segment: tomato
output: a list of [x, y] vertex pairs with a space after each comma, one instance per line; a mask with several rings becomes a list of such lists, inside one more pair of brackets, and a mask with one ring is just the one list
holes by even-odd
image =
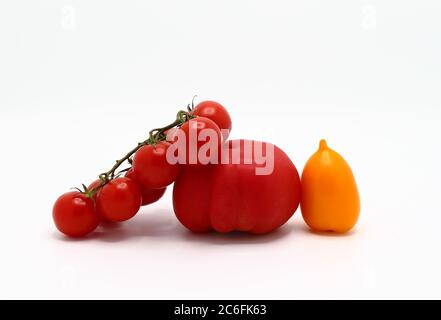
[[226, 141], [229, 135], [232, 128], [232, 123], [231, 118], [228, 112], [225, 107], [223, 107], [220, 103], [213, 101], [203, 101], [196, 106], [193, 111], [192, 114], [196, 116], [205, 117], [210, 119], [215, 122], [222, 131], [224, 141]]
[[[186, 122], [182, 125], [179, 131], [185, 136], [185, 146], [186, 164], [191, 164], [204, 165], [209, 163], [213, 163], [213, 161], [218, 159], [220, 148], [219, 148], [222, 142], [222, 134], [217, 124], [208, 118], [202, 117], [197, 117]], [[213, 149], [209, 147], [213, 145]], [[176, 138], [176, 133], [173, 134]], [[215, 150], [215, 152], [211, 151]]]
[[[271, 155], [267, 152], [268, 159], [264, 163], [258, 162], [253, 151], [250, 155], [246, 152], [245, 143], [255, 143], [254, 141], [244, 140], [236, 141], [228, 141], [226, 147], [230, 154], [237, 153], [240, 161], [231, 161], [225, 164], [201, 166], [188, 166], [184, 168], [174, 185], [173, 196], [173, 205], [176, 216], [181, 223], [190, 230], [196, 232], [206, 232], [212, 230], [219, 232], [241, 231], [256, 234], [262, 234], [270, 232], [286, 223], [298, 208], [301, 188], [299, 175], [296, 168], [287, 155], [280, 148], [268, 143], [262, 143], [262, 148], [266, 150], [274, 149], [272, 160], [268, 160]], [[273, 162], [273, 170], [261, 175], [256, 175], [256, 169], [261, 168], [269, 162]]]
[[[97, 194], [99, 190], [101, 187], [102, 181], [99, 179], [97, 179], [88, 186], [88, 190], [90, 190], [97, 189], [94, 195], [93, 196], [94, 201], [96, 202]], [[105, 217], [101, 216], [100, 217], [101, 221], [101, 225], [104, 223], [111, 223], [111, 221], [106, 219]]]
[[138, 182], [142, 185], [143, 188], [152, 189], [159, 189], [164, 188], [174, 182], [179, 172], [179, 166], [175, 164], [170, 164], [167, 159], [167, 151], [170, 145], [171, 144], [165, 141], [161, 141], [153, 145], [148, 145], [144, 146], [137, 151], [134, 157], [132, 167], [133, 165], [133, 170]]
[[58, 198], [53, 208], [53, 219], [58, 230], [68, 236], [73, 237], [82, 237], [95, 230], [99, 223], [99, 217], [95, 210], [94, 201], [85, 195], [79, 192], [69, 192]]
[[[103, 182], [99, 179], [97, 179], [88, 186], [88, 190], [92, 190], [100, 187], [102, 183]], [[94, 200], [96, 200], [96, 197], [97, 193], [95, 193], [93, 197]]]
[[163, 133], [166, 137], [166, 141], [170, 142], [171, 143], [175, 142], [177, 133], [180, 129], [179, 127], [176, 127], [172, 128], [163, 132]]
[[353, 228], [358, 219], [360, 210], [360, 200], [357, 185], [351, 169], [345, 160], [336, 152], [328, 147], [325, 140], [322, 140], [318, 151], [310, 158], [306, 164], [302, 174], [302, 194], [301, 205], [302, 215], [305, 221], [310, 228], [317, 231], [331, 231], [339, 233], [343, 233], [348, 231]]
[[126, 177], [121, 177], [110, 181], [104, 186], [100, 188], [96, 196], [96, 206], [98, 214], [102, 216], [106, 220], [117, 222], [125, 221], [133, 217], [140, 209], [142, 198], [141, 192], [136, 182]]
[[[154, 189], [146, 188], [142, 187], [142, 185], [138, 183], [139, 186], [142, 194], [142, 206], [145, 206], [153, 203], [157, 201], [165, 194], [166, 188]], [[133, 169], [130, 169], [130, 170], [126, 172], [125, 176], [131, 179], [136, 182], [137, 182], [136, 176], [135, 175]]]

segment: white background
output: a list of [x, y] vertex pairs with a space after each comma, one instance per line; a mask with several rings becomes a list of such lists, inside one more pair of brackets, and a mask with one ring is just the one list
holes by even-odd
[[[441, 3], [437, 1], [324, 1], [73, 1], [0, 1], [0, 130], [2, 179], [0, 185], [0, 298], [264, 298], [441, 298], [440, 166], [441, 72]], [[85, 240], [67, 240], [56, 231], [50, 214], [54, 200], [71, 187], [91, 181], [145, 136], [149, 129], [171, 122], [176, 112], [187, 104], [194, 94], [223, 103], [230, 111], [234, 123], [232, 138], [249, 138], [273, 142], [286, 151], [300, 171], [322, 137], [348, 160], [356, 176], [362, 200], [361, 219], [353, 232], [339, 237], [314, 234], [305, 227], [299, 210], [281, 230], [260, 238], [243, 235], [194, 235], [185, 230], [174, 217], [171, 205], [171, 187], [161, 201], [144, 209], [132, 220], [117, 228], [101, 230]]]

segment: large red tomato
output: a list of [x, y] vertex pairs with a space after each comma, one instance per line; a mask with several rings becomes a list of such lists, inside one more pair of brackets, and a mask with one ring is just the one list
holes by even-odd
[[270, 174], [262, 175], [256, 175], [256, 168], [264, 168], [270, 160], [265, 164], [260, 163], [253, 153], [247, 152], [245, 145], [254, 141], [239, 140], [241, 141], [229, 141], [226, 147], [229, 157], [236, 153], [239, 158], [226, 164], [199, 166], [189, 166], [183, 169], [175, 183], [173, 193], [173, 203], [176, 216], [183, 225], [194, 232], [206, 232], [212, 230], [220, 232], [241, 231], [257, 234], [268, 233], [286, 223], [295, 212], [300, 202], [300, 178], [295, 166], [284, 152], [276, 146], [266, 143], [262, 143], [262, 149], [267, 151], [266, 156], [271, 156], [268, 150], [273, 146], [273, 169]]

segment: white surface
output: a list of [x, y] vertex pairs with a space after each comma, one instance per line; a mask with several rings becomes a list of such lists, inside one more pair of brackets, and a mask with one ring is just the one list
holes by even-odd
[[[1, 167], [0, 298], [390, 298], [441, 298], [440, 204], [440, 151], [441, 88], [440, 1], [434, 1], [194, 1], [11, 1], [0, 1], [0, 111]], [[323, 137], [348, 160], [356, 175], [362, 199], [361, 219], [354, 232], [344, 236], [322, 236], [307, 231], [298, 210], [292, 220], [278, 232], [262, 237], [219, 235], [193, 235], [180, 226], [172, 213], [170, 189], [166, 197], [117, 229], [108, 230], [82, 241], [66, 240], [55, 231], [50, 210], [58, 195], [83, 182], [87, 183], [108, 167], [152, 128], [170, 122], [178, 109], [183, 108], [195, 93], [202, 99], [216, 99], [230, 109], [234, 124], [232, 138], [250, 138], [274, 142], [288, 153], [300, 171]]]

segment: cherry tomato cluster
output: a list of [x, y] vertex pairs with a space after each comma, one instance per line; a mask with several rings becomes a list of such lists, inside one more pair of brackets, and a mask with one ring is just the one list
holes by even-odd
[[[220, 141], [227, 139], [232, 126], [231, 118], [227, 110], [219, 103], [212, 101], [204, 101], [194, 107], [193, 103], [184, 111], [179, 111], [175, 121], [168, 126], [150, 131], [148, 139], [140, 143], [108, 171], [100, 175], [98, 179], [88, 186], [83, 185], [83, 190], [78, 189], [64, 194], [57, 199], [53, 208], [53, 219], [58, 230], [69, 237], [82, 237], [94, 231], [102, 221], [119, 222], [125, 221], [135, 216], [142, 206], [146, 206], [159, 200], [164, 194], [167, 187], [175, 181], [181, 170], [181, 164], [170, 164], [166, 158], [167, 151], [173, 142], [170, 136], [175, 128], [181, 129], [184, 133], [188, 133], [191, 127], [197, 130], [209, 128], [215, 131]], [[118, 172], [118, 168], [126, 162], [132, 166]]]

